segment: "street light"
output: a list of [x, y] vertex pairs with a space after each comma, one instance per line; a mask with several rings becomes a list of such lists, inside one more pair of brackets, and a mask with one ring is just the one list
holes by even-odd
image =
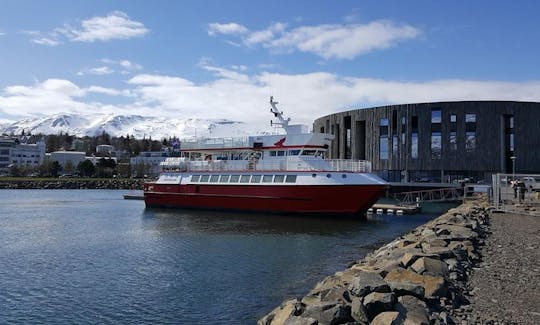
[[511, 156], [510, 158], [512, 161], [512, 180], [515, 181], [515, 161], [517, 157], [515, 156]]

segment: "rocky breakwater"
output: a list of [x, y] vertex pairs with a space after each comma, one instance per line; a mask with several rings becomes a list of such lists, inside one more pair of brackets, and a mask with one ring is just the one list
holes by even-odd
[[31, 180], [33, 179], [23, 180], [19, 179], [15, 180], [6, 179], [0, 180], [0, 189], [126, 189], [141, 190], [143, 186], [144, 180], [142, 179], [83, 179], [72, 178], [68, 179], [47, 179]]
[[326, 278], [322, 281], [302, 299], [293, 299], [286, 301], [258, 321], [258, 325], [299, 324], [450, 324], [462, 321], [454, 316], [454, 311], [467, 303], [465, 282], [471, 273], [473, 265], [479, 260], [478, 250], [483, 244], [488, 221], [487, 207], [479, 202], [466, 204], [454, 209], [384, 246], [353, 264], [347, 269]]

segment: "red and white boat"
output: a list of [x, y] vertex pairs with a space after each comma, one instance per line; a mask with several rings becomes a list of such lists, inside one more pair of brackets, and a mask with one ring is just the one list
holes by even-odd
[[278, 120], [272, 124], [284, 128], [285, 134], [253, 136], [242, 138], [217, 138], [182, 141], [181, 146], [180, 157], [167, 158], [161, 165], [162, 172], [156, 182], [144, 183], [144, 199], [147, 207], [173, 207], [195, 209], [207, 209], [285, 213], [333, 214], [361, 214], [371, 207], [386, 190], [388, 186], [384, 180], [371, 173], [371, 164], [366, 161], [344, 160], [326, 160], [324, 156], [334, 136], [330, 134], [307, 132], [307, 127], [303, 125], [289, 125], [290, 119], [283, 118], [283, 113], [277, 109], [277, 103], [270, 97], [271, 111]]

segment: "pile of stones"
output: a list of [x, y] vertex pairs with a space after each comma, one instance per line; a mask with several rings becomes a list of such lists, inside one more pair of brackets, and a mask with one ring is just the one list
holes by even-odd
[[145, 180], [139, 179], [92, 179], [88, 180], [68, 179], [52, 179], [48, 180], [4, 180], [0, 181], [0, 189], [126, 189], [141, 190]]
[[382, 247], [361, 260], [354, 263], [347, 269], [326, 278], [302, 299], [293, 299], [286, 301], [258, 321], [258, 325], [301, 324], [311, 325], [320, 324], [452, 324], [460, 320], [454, 319], [454, 310], [464, 308], [467, 304], [465, 283], [479, 257], [478, 250], [483, 244], [488, 224], [488, 215], [487, 206], [476, 202], [462, 205]]

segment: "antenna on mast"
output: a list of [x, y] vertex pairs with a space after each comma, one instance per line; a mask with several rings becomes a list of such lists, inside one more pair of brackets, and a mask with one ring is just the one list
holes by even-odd
[[274, 97], [270, 95], [270, 106], [271, 104], [270, 112], [274, 114], [274, 117], [278, 120], [276, 121], [271, 120], [270, 124], [273, 126], [278, 127], [282, 127], [287, 133], [287, 130], [289, 123], [291, 119], [289, 118], [285, 119], [283, 116], [283, 111], [279, 111], [277, 107], [278, 102], [274, 101]]

